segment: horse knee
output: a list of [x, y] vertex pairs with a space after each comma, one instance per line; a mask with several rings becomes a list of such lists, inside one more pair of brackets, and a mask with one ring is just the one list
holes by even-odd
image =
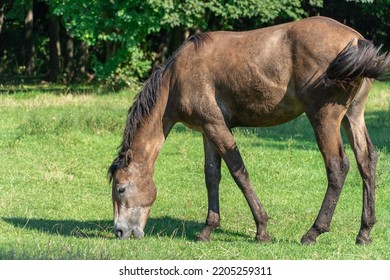
[[206, 162], [204, 165], [204, 171], [206, 182], [207, 183], [216, 183], [218, 184], [220, 182], [221, 178], [220, 163], [212, 163]]
[[328, 166], [327, 171], [328, 175], [329, 183], [330, 186], [336, 188], [342, 188], [347, 175], [349, 171], [350, 165], [349, 161], [346, 155], [344, 155], [337, 160], [333, 160]]

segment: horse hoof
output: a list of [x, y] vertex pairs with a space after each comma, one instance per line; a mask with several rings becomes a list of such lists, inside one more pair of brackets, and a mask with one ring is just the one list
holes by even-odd
[[356, 244], [359, 245], [368, 245], [372, 243], [372, 240], [369, 238], [362, 237], [358, 236], [356, 240]]
[[264, 243], [269, 243], [271, 240], [270, 236], [266, 233], [267, 234], [257, 235], [256, 236], [256, 241], [258, 241]]
[[304, 245], [315, 245], [316, 243], [316, 238], [311, 236], [307, 234], [303, 236], [301, 240], [301, 244]]
[[198, 235], [195, 239], [196, 242], [209, 242], [210, 240], [210, 238], [203, 237]]

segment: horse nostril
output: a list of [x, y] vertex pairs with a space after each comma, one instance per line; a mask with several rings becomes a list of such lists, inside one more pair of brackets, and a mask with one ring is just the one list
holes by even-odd
[[118, 238], [121, 238], [123, 235], [123, 231], [119, 229], [118, 228], [115, 232], [115, 236]]

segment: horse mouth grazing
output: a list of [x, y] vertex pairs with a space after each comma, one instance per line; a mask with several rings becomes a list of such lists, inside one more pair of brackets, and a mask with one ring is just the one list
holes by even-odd
[[144, 232], [139, 226], [133, 228], [124, 230], [122, 229], [115, 229], [115, 231], [114, 232], [116, 237], [120, 239], [127, 239], [129, 238], [140, 239], [144, 237]]

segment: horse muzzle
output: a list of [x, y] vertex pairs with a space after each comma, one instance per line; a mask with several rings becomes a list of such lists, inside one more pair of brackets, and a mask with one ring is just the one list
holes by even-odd
[[127, 227], [115, 226], [114, 229], [115, 236], [120, 239], [125, 239], [134, 237], [134, 239], [140, 239], [144, 237], [144, 232], [142, 228], [138, 226]]
[[150, 207], [138, 207], [126, 208], [122, 207], [117, 209], [120, 211], [114, 211], [114, 233], [117, 238], [125, 239], [134, 237], [134, 239], [139, 239], [144, 237], [144, 228], [146, 224], [150, 210]]

